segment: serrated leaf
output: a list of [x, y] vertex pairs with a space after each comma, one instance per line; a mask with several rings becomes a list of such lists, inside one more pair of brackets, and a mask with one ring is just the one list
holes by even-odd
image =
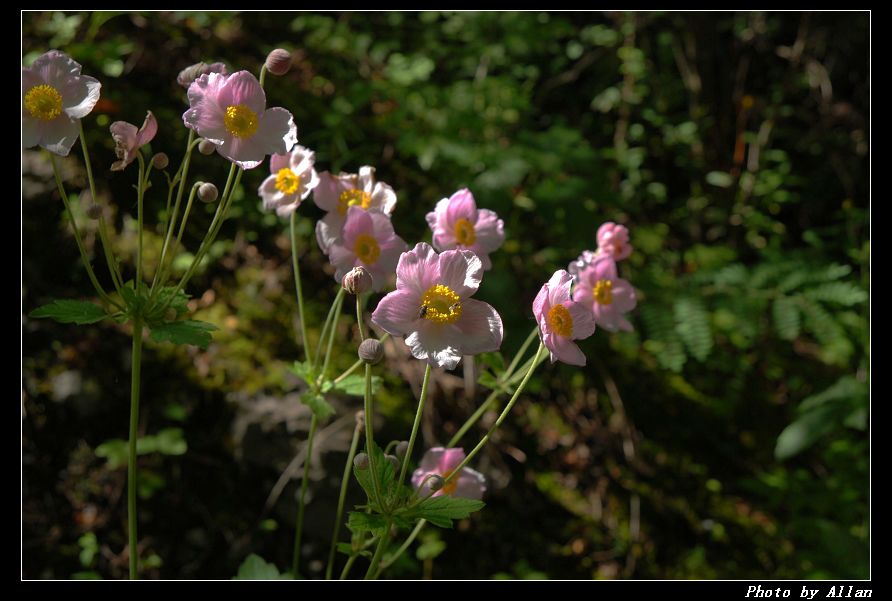
[[387, 520], [383, 515], [360, 512], [349, 512], [347, 525], [351, 532], [358, 533], [370, 531], [383, 531], [387, 525]]
[[150, 325], [157, 321], [161, 321], [169, 310], [173, 309], [177, 318], [188, 312], [188, 303], [189, 297], [186, 293], [174, 286], [169, 286], [159, 290], [155, 299], [147, 311], [146, 318]]
[[780, 337], [785, 340], [793, 340], [799, 335], [800, 329], [800, 314], [796, 304], [791, 298], [782, 296], [776, 298], [772, 306], [772, 312], [775, 326]]
[[299, 362], [295, 361], [288, 369], [297, 376], [309, 385], [313, 386], [315, 379], [315, 372], [310, 361]]
[[486, 505], [483, 501], [442, 495], [429, 498], [404, 512], [402, 516], [407, 519], [424, 519], [437, 526], [451, 529], [453, 520], [466, 518], [472, 513], [481, 509]]
[[310, 392], [306, 392], [300, 396], [300, 401], [309, 407], [318, 420], [322, 421], [330, 417], [336, 413], [335, 409], [329, 404], [321, 394]]
[[[333, 386], [334, 389], [352, 396], [364, 396], [365, 390], [365, 380], [364, 375], [355, 374], [351, 374]], [[381, 384], [382, 380], [380, 376], [372, 376], [371, 383], [372, 394], [376, 393]]]
[[676, 372], [681, 372], [687, 357], [680, 339], [674, 328], [674, 320], [672, 314], [667, 310], [652, 303], [648, 303], [641, 307], [641, 314], [645, 325], [645, 329], [650, 339], [645, 343], [645, 347], [653, 353], [661, 366]]
[[242, 563], [239, 567], [237, 575], [232, 580], [277, 580], [290, 579], [287, 574], [281, 574], [275, 565], [266, 561], [261, 557], [255, 554], [250, 554]]
[[385, 459], [383, 452], [376, 444], [371, 452], [373, 455], [374, 460], [369, 462], [369, 467], [364, 469], [360, 469], [354, 466], [353, 471], [356, 478], [360, 485], [366, 493], [368, 498], [372, 501], [373, 507], [377, 506], [378, 501], [375, 497], [375, 488], [372, 479], [372, 465], [376, 471], [381, 493], [385, 499], [389, 499], [394, 493], [394, 485], [395, 471], [391, 463]]
[[708, 315], [701, 301], [695, 298], [681, 298], [675, 302], [674, 309], [676, 324], [676, 330], [689, 352], [700, 361], [704, 361], [709, 355], [713, 346], [713, 341], [708, 319]]
[[31, 311], [29, 316], [33, 318], [49, 318], [61, 323], [89, 324], [98, 322], [108, 316], [103, 308], [91, 302], [75, 300], [56, 300]]
[[867, 292], [852, 283], [836, 281], [838, 282], [829, 282], [807, 290], [803, 294], [808, 298], [813, 300], [833, 303], [848, 306], [859, 304], [867, 300], [868, 296]]
[[201, 321], [191, 320], [175, 321], [154, 326], [151, 330], [151, 339], [156, 342], [171, 342], [175, 344], [189, 344], [205, 350], [211, 341], [211, 332], [218, 329], [215, 325]]

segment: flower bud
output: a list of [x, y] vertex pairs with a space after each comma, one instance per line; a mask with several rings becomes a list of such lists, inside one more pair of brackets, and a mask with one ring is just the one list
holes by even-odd
[[178, 75], [177, 80], [178, 84], [187, 89], [189, 88], [194, 81], [203, 75], [216, 72], [224, 75], [228, 75], [228, 69], [224, 63], [216, 63], [208, 64], [203, 62], [199, 62], [183, 69]]
[[353, 463], [355, 468], [361, 470], [368, 469], [369, 465], [369, 456], [365, 453], [358, 453], [354, 458]]
[[210, 155], [214, 153], [216, 149], [216, 145], [206, 139], [202, 139], [198, 145], [198, 149], [201, 154], [206, 155]]
[[407, 441], [402, 441], [397, 444], [395, 451], [396, 456], [401, 459], [405, 457], [408, 450], [409, 444]]
[[154, 155], [151, 160], [152, 161], [152, 165], [155, 169], [162, 170], [166, 168], [169, 164], [169, 158], [165, 153], [161, 152]]
[[392, 455], [386, 455], [385, 458], [393, 467], [395, 472], [400, 469], [400, 460], [396, 456]]
[[342, 279], [342, 285], [346, 292], [353, 295], [358, 295], [370, 291], [373, 285], [373, 281], [370, 272], [361, 265], [350, 270]]
[[200, 200], [206, 203], [212, 203], [216, 201], [218, 197], [218, 189], [214, 184], [205, 182], [200, 185], [198, 189], [198, 196]]
[[430, 490], [435, 492], [443, 488], [445, 484], [445, 479], [439, 475], [435, 474], [430, 477], [428, 481]]
[[363, 362], [370, 365], [374, 365], [380, 362], [384, 355], [383, 347], [377, 339], [369, 338], [361, 343], [358, 349], [358, 356]]
[[283, 75], [289, 71], [291, 66], [291, 54], [286, 50], [278, 48], [269, 53], [266, 59], [265, 65], [268, 71], [273, 74], [279, 76]]

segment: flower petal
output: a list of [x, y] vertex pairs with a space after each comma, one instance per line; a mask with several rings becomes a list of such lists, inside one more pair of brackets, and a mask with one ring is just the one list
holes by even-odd
[[320, 249], [323, 253], [328, 254], [331, 246], [341, 237], [345, 218], [337, 213], [335, 210], [326, 215], [323, 219], [317, 221], [316, 230], [316, 236]]
[[549, 293], [549, 301], [551, 306], [563, 303], [565, 301], [570, 299], [570, 288], [572, 284], [572, 277], [566, 270], [558, 270], [553, 274], [548, 283]]
[[419, 297], [431, 286], [438, 282], [440, 275], [440, 258], [431, 246], [423, 242], [417, 244], [414, 248], [401, 256], [396, 270], [397, 274], [397, 290], [410, 290]]
[[136, 149], [152, 141], [156, 135], [158, 130], [158, 124], [155, 117], [151, 111], [147, 111], [147, 114], [143, 124], [140, 128], [136, 137]]
[[419, 296], [407, 290], [398, 290], [390, 293], [380, 300], [371, 317], [372, 322], [394, 336], [406, 336], [416, 328], [416, 323], [420, 318], [421, 301]]
[[443, 453], [440, 456], [437, 466], [437, 473], [442, 475], [452, 471], [459, 466], [466, 456], [463, 449], [459, 447], [445, 449]]
[[243, 70], [234, 73], [226, 79], [225, 83], [220, 87], [217, 100], [223, 110], [230, 106], [244, 105], [258, 115], [262, 114], [266, 108], [266, 97], [263, 89], [254, 75], [247, 71]]
[[67, 81], [59, 90], [62, 96], [63, 107], [68, 116], [75, 119], [85, 118], [94, 108], [100, 97], [101, 83], [93, 77], [85, 76], [80, 76]]
[[460, 351], [461, 337], [458, 329], [450, 327], [444, 327], [438, 324], [423, 323], [419, 329], [409, 334], [405, 340], [411, 351], [413, 356], [419, 359], [426, 360], [432, 366], [438, 366], [451, 370], [455, 368], [461, 359], [462, 355]]
[[282, 168], [291, 168], [291, 155], [286, 153], [281, 154], [273, 154], [270, 159], [270, 170], [273, 175], [277, 174]]
[[[462, 303], [462, 315], [455, 325], [463, 334], [461, 349], [464, 355], [471, 355], [499, 350], [503, 337], [503, 326], [501, 318], [495, 309], [487, 303], [473, 299], [464, 299]], [[593, 324], [593, 316], [589, 316]]]
[[486, 254], [490, 253], [498, 249], [504, 243], [505, 237], [503, 220], [499, 218], [495, 212], [487, 209], [480, 209], [478, 212], [478, 218], [475, 227], [475, 247], [479, 247], [482, 252]]
[[477, 206], [474, 198], [469, 189], [463, 188], [456, 192], [450, 197], [448, 207], [446, 211], [446, 221], [451, 227], [460, 219], [464, 219], [468, 221], [472, 224], [476, 224], [478, 217]]
[[552, 360], [555, 358], [563, 362], [571, 365], [584, 366], [586, 363], [586, 358], [579, 347], [568, 337], [552, 335], [552, 346], [550, 349], [553, 355]]
[[391, 186], [382, 182], [377, 182], [374, 186], [370, 200], [370, 208], [375, 208], [380, 210], [384, 213], [388, 215], [392, 214], [395, 208], [397, 201], [396, 195]]
[[464, 467], [457, 478], [456, 487], [452, 495], [453, 497], [481, 500], [487, 489], [485, 477], [480, 473], [470, 468]]
[[79, 133], [78, 122], [63, 115], [59, 117], [47, 122], [42, 123], [40, 129], [40, 146], [60, 156], [67, 156], [78, 137]]
[[572, 320], [572, 339], [578, 340], [587, 338], [594, 334], [596, 326], [595, 319], [591, 308], [582, 303], [567, 301], [563, 305], [567, 308]]
[[224, 140], [231, 137], [225, 126], [224, 119], [224, 108], [219, 105], [218, 98], [221, 88], [225, 83], [227, 77], [219, 73], [203, 74], [190, 85], [187, 93], [190, 104], [190, 108], [182, 115], [185, 126], [192, 129], [201, 136], [218, 145], [223, 144]]
[[448, 250], [440, 254], [439, 263], [440, 282], [450, 288], [463, 299], [473, 295], [477, 290], [482, 280], [484, 270], [481, 260], [472, 252], [468, 250]]

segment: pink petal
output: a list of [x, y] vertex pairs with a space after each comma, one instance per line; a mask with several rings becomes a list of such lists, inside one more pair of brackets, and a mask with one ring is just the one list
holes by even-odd
[[446, 213], [446, 223], [453, 227], [459, 219], [465, 219], [473, 225], [477, 222], [478, 216], [476, 203], [472, 194], [469, 189], [464, 188], [454, 193], [450, 198]]
[[534, 300], [532, 307], [535, 318], [538, 322], [544, 319], [551, 306], [549, 298], [549, 287], [547, 283], [541, 287]]
[[[29, 68], [22, 67], [22, 91], [23, 97], [28, 91], [34, 87], [41, 85], [45, 83], [38, 73]], [[30, 113], [25, 109], [23, 104], [23, 115], [30, 115]]]
[[552, 345], [551, 349], [554, 358], [571, 365], [584, 366], [586, 363], [586, 359], [580, 348], [567, 337], [556, 335], [552, 335]]
[[421, 301], [420, 296], [406, 290], [398, 290], [390, 293], [380, 300], [371, 317], [372, 322], [394, 336], [404, 336], [410, 333], [416, 327], [416, 323], [420, 318]]
[[335, 213], [338, 206], [338, 201], [341, 191], [340, 181], [328, 171], [324, 171], [319, 174], [319, 183], [314, 190], [313, 196], [315, 204], [321, 209], [330, 213]]
[[79, 119], [86, 117], [94, 108], [100, 97], [101, 83], [94, 78], [87, 76], [79, 76], [70, 80], [60, 87], [64, 110], [70, 118]]
[[227, 77], [216, 72], [203, 75], [194, 81], [189, 87], [187, 95], [191, 106], [183, 115], [184, 124], [201, 136], [218, 145], [223, 144], [224, 140], [231, 137], [224, 124], [224, 115], [225, 107], [221, 107], [218, 101], [220, 89], [225, 83]]
[[457, 478], [456, 487], [452, 495], [453, 497], [481, 500], [486, 490], [486, 478], [480, 473], [467, 467], [464, 467]]
[[591, 307], [584, 304], [571, 301], [566, 301], [564, 304], [570, 314], [572, 321], [572, 339], [578, 340], [587, 338], [594, 334], [596, 326], [595, 320]]
[[341, 237], [345, 218], [334, 211], [329, 213], [322, 219], [317, 222], [316, 229], [316, 234], [317, 242], [323, 253], [328, 254], [330, 247]]
[[358, 206], [354, 205], [349, 207], [341, 236], [345, 245], [352, 247], [357, 237], [362, 234], [375, 235], [375, 223], [369, 213]]
[[461, 340], [460, 331], [456, 328], [442, 326], [438, 324], [421, 323], [419, 329], [410, 333], [405, 340], [410, 349], [413, 356], [419, 359], [426, 360], [431, 365], [435, 367], [439, 366], [451, 370], [455, 368], [463, 356], [460, 350]]
[[449, 250], [440, 254], [439, 263], [440, 283], [449, 287], [463, 299], [472, 295], [476, 292], [482, 280], [484, 269], [481, 261], [473, 252], [466, 250]]
[[441, 454], [437, 466], [437, 473], [442, 475], [452, 471], [459, 466], [466, 456], [462, 448], [448, 448]]
[[461, 349], [464, 355], [472, 355], [485, 352], [497, 351], [500, 347], [503, 337], [503, 325], [500, 316], [492, 306], [484, 302], [473, 299], [463, 299], [462, 304], [462, 313], [460, 319], [454, 324], [463, 334]]
[[277, 174], [282, 168], [291, 168], [291, 158], [290, 154], [282, 153], [284, 154], [273, 154], [270, 159], [270, 170], [273, 175]]
[[303, 178], [302, 174], [312, 170], [315, 162], [315, 153], [312, 151], [300, 145], [295, 145], [290, 152], [290, 161], [289, 165], [292, 170]]
[[496, 213], [487, 209], [480, 209], [478, 212], [478, 218], [475, 227], [475, 234], [476, 238], [474, 247], [479, 249], [485, 254], [491, 253], [500, 247], [504, 243], [505, 237], [503, 220], [499, 219]]
[[357, 188], [371, 195], [374, 189], [375, 181], [375, 168], [371, 166], [362, 166], [359, 170], [356, 185]]
[[137, 135], [136, 146], [138, 148], [152, 141], [156, 135], [158, 130], [157, 120], [151, 111], [147, 111], [147, 114], [143, 124]]
[[567, 300], [570, 300], [570, 289], [572, 282], [572, 277], [564, 270], [558, 270], [553, 274], [548, 283], [549, 295], [549, 302], [550, 306], [560, 304]]
[[613, 304], [616, 305], [618, 310], [623, 313], [627, 313], [635, 308], [637, 304], [637, 298], [634, 287], [626, 280], [618, 278], [613, 283], [612, 291], [613, 299]]
[[592, 286], [587, 279], [578, 281], [573, 289], [572, 300], [576, 302], [590, 307], [594, 300]]
[[64, 114], [57, 118], [50, 121], [41, 123], [38, 127], [40, 138], [39, 145], [51, 152], [60, 156], [67, 156], [79, 135], [78, 121], [72, 119], [68, 119]]
[[283, 200], [287, 202], [284, 195], [276, 187], [276, 175], [269, 175], [262, 183], [258, 190], [258, 195], [262, 198], [264, 209], [271, 210], [277, 207]]
[[285, 154], [296, 141], [296, 128], [290, 113], [283, 108], [271, 108], [259, 117], [258, 129], [255, 134], [248, 138], [239, 138], [229, 135], [217, 149], [220, 154], [239, 165], [244, 169], [252, 169], [261, 164], [268, 154]]
[[234, 73], [226, 79], [225, 83], [220, 87], [217, 99], [219, 105], [224, 110], [230, 106], [243, 105], [259, 115], [266, 110], [266, 99], [265, 92], [253, 74], [245, 70]]
[[370, 209], [375, 208], [380, 210], [384, 213], [388, 215], [392, 214], [395, 208], [397, 201], [396, 195], [392, 188], [388, 184], [381, 182], [377, 182], [374, 187], [370, 200]]
[[397, 290], [408, 290], [420, 297], [429, 287], [437, 283], [440, 275], [439, 257], [430, 245], [422, 242], [417, 244], [414, 248], [401, 256], [396, 270], [397, 274]]
[[81, 65], [65, 54], [57, 50], [50, 50], [33, 61], [30, 68], [35, 73], [40, 76], [42, 82], [60, 90], [73, 78], [79, 76], [81, 72]]
[[426, 451], [419, 465], [419, 469], [423, 470], [427, 473], [436, 473], [439, 465], [441, 456], [447, 451], [444, 447], [434, 447]]

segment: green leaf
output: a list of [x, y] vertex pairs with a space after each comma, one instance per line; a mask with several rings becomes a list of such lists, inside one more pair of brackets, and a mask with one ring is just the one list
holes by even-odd
[[487, 371], [483, 371], [478, 378], [478, 382], [480, 385], [494, 390], [500, 388], [502, 385], [495, 376], [491, 373]]
[[707, 358], [713, 347], [713, 340], [709, 325], [708, 315], [701, 301], [695, 298], [681, 298], [675, 302], [674, 309], [676, 324], [676, 330], [690, 353], [701, 362]]
[[206, 349], [211, 340], [211, 332], [218, 329], [215, 325], [201, 321], [191, 320], [185, 320], [157, 325], [151, 329], [151, 339], [156, 342], [171, 342], [175, 344], [188, 344], [196, 346], [202, 349]]
[[33, 318], [49, 318], [61, 323], [89, 324], [98, 322], [107, 317], [107, 313], [99, 306], [88, 301], [68, 300], [56, 300], [32, 311], [29, 316]]
[[785, 428], [779, 436], [775, 448], [775, 457], [781, 461], [791, 458], [813, 444], [822, 436], [830, 432], [838, 422], [838, 411], [835, 405], [824, 405], [806, 413]]
[[335, 409], [328, 403], [322, 395], [311, 391], [310, 391], [300, 395], [300, 401], [309, 407], [318, 420], [324, 420], [330, 417], [336, 413]]
[[793, 340], [799, 335], [800, 329], [800, 314], [796, 304], [793, 300], [788, 297], [781, 296], [776, 298], [772, 306], [772, 310], [775, 326], [780, 337], [785, 340]]
[[489, 368], [496, 377], [505, 371], [506, 367], [504, 359], [501, 353], [495, 352], [488, 352], [477, 355], [477, 358], [485, 365]]
[[391, 498], [395, 492], [394, 487], [395, 472], [391, 463], [387, 461], [381, 448], [375, 445], [372, 451], [373, 461], [370, 461], [369, 467], [365, 469], [353, 468], [354, 475], [372, 503], [373, 508], [377, 508], [379, 500], [375, 496], [375, 489], [372, 480], [372, 471], [371, 467], [373, 464], [377, 474], [381, 492], [385, 500]]
[[343, 542], [339, 542], [336, 546], [337, 551], [344, 554], [348, 556], [353, 556], [354, 552], [353, 546], [349, 543]]
[[236, 575], [232, 580], [278, 580], [289, 579], [288, 575], [280, 573], [278, 569], [274, 564], [267, 562], [261, 557], [255, 554], [251, 554], [241, 564]]
[[164, 321], [165, 314], [172, 309], [175, 313], [177, 319], [188, 312], [188, 304], [189, 296], [184, 292], [173, 286], [161, 288], [152, 304], [147, 311], [146, 316], [146, 321], [153, 327], [156, 323]]
[[[137, 455], [143, 455], [158, 453], [175, 456], [185, 454], [188, 448], [181, 428], [168, 428], [160, 431], [156, 434], [142, 437], [137, 440]], [[111, 439], [97, 446], [94, 452], [99, 457], [106, 459], [110, 469], [116, 469], [127, 464], [129, 453], [129, 445], [127, 441], [119, 439]]]
[[[351, 374], [339, 382], [333, 384], [333, 388], [348, 395], [355, 396], [364, 396], [365, 388], [365, 380], [364, 375], [355, 374]], [[372, 390], [372, 395], [376, 393], [381, 384], [382, 380], [380, 376], [372, 376], [371, 386]]]
[[867, 300], [868, 296], [867, 292], [852, 283], [836, 281], [823, 284], [805, 291], [804, 295], [813, 300], [833, 303], [848, 306], [859, 304]]
[[486, 505], [482, 501], [470, 499], [453, 497], [446, 495], [431, 497], [403, 513], [403, 517], [410, 519], [424, 519], [437, 526], [447, 528], [452, 528], [452, 520], [466, 518], [472, 513], [481, 509]]
[[383, 531], [387, 524], [387, 520], [384, 516], [379, 514], [359, 512], [349, 512], [347, 525], [351, 532], [358, 533], [369, 531]]
[[831, 401], [842, 400], [867, 400], [867, 386], [865, 382], [862, 382], [851, 376], [847, 375], [842, 377], [829, 387], [819, 393], [809, 396], [801, 402], [798, 408], [800, 414], [805, 413]]

